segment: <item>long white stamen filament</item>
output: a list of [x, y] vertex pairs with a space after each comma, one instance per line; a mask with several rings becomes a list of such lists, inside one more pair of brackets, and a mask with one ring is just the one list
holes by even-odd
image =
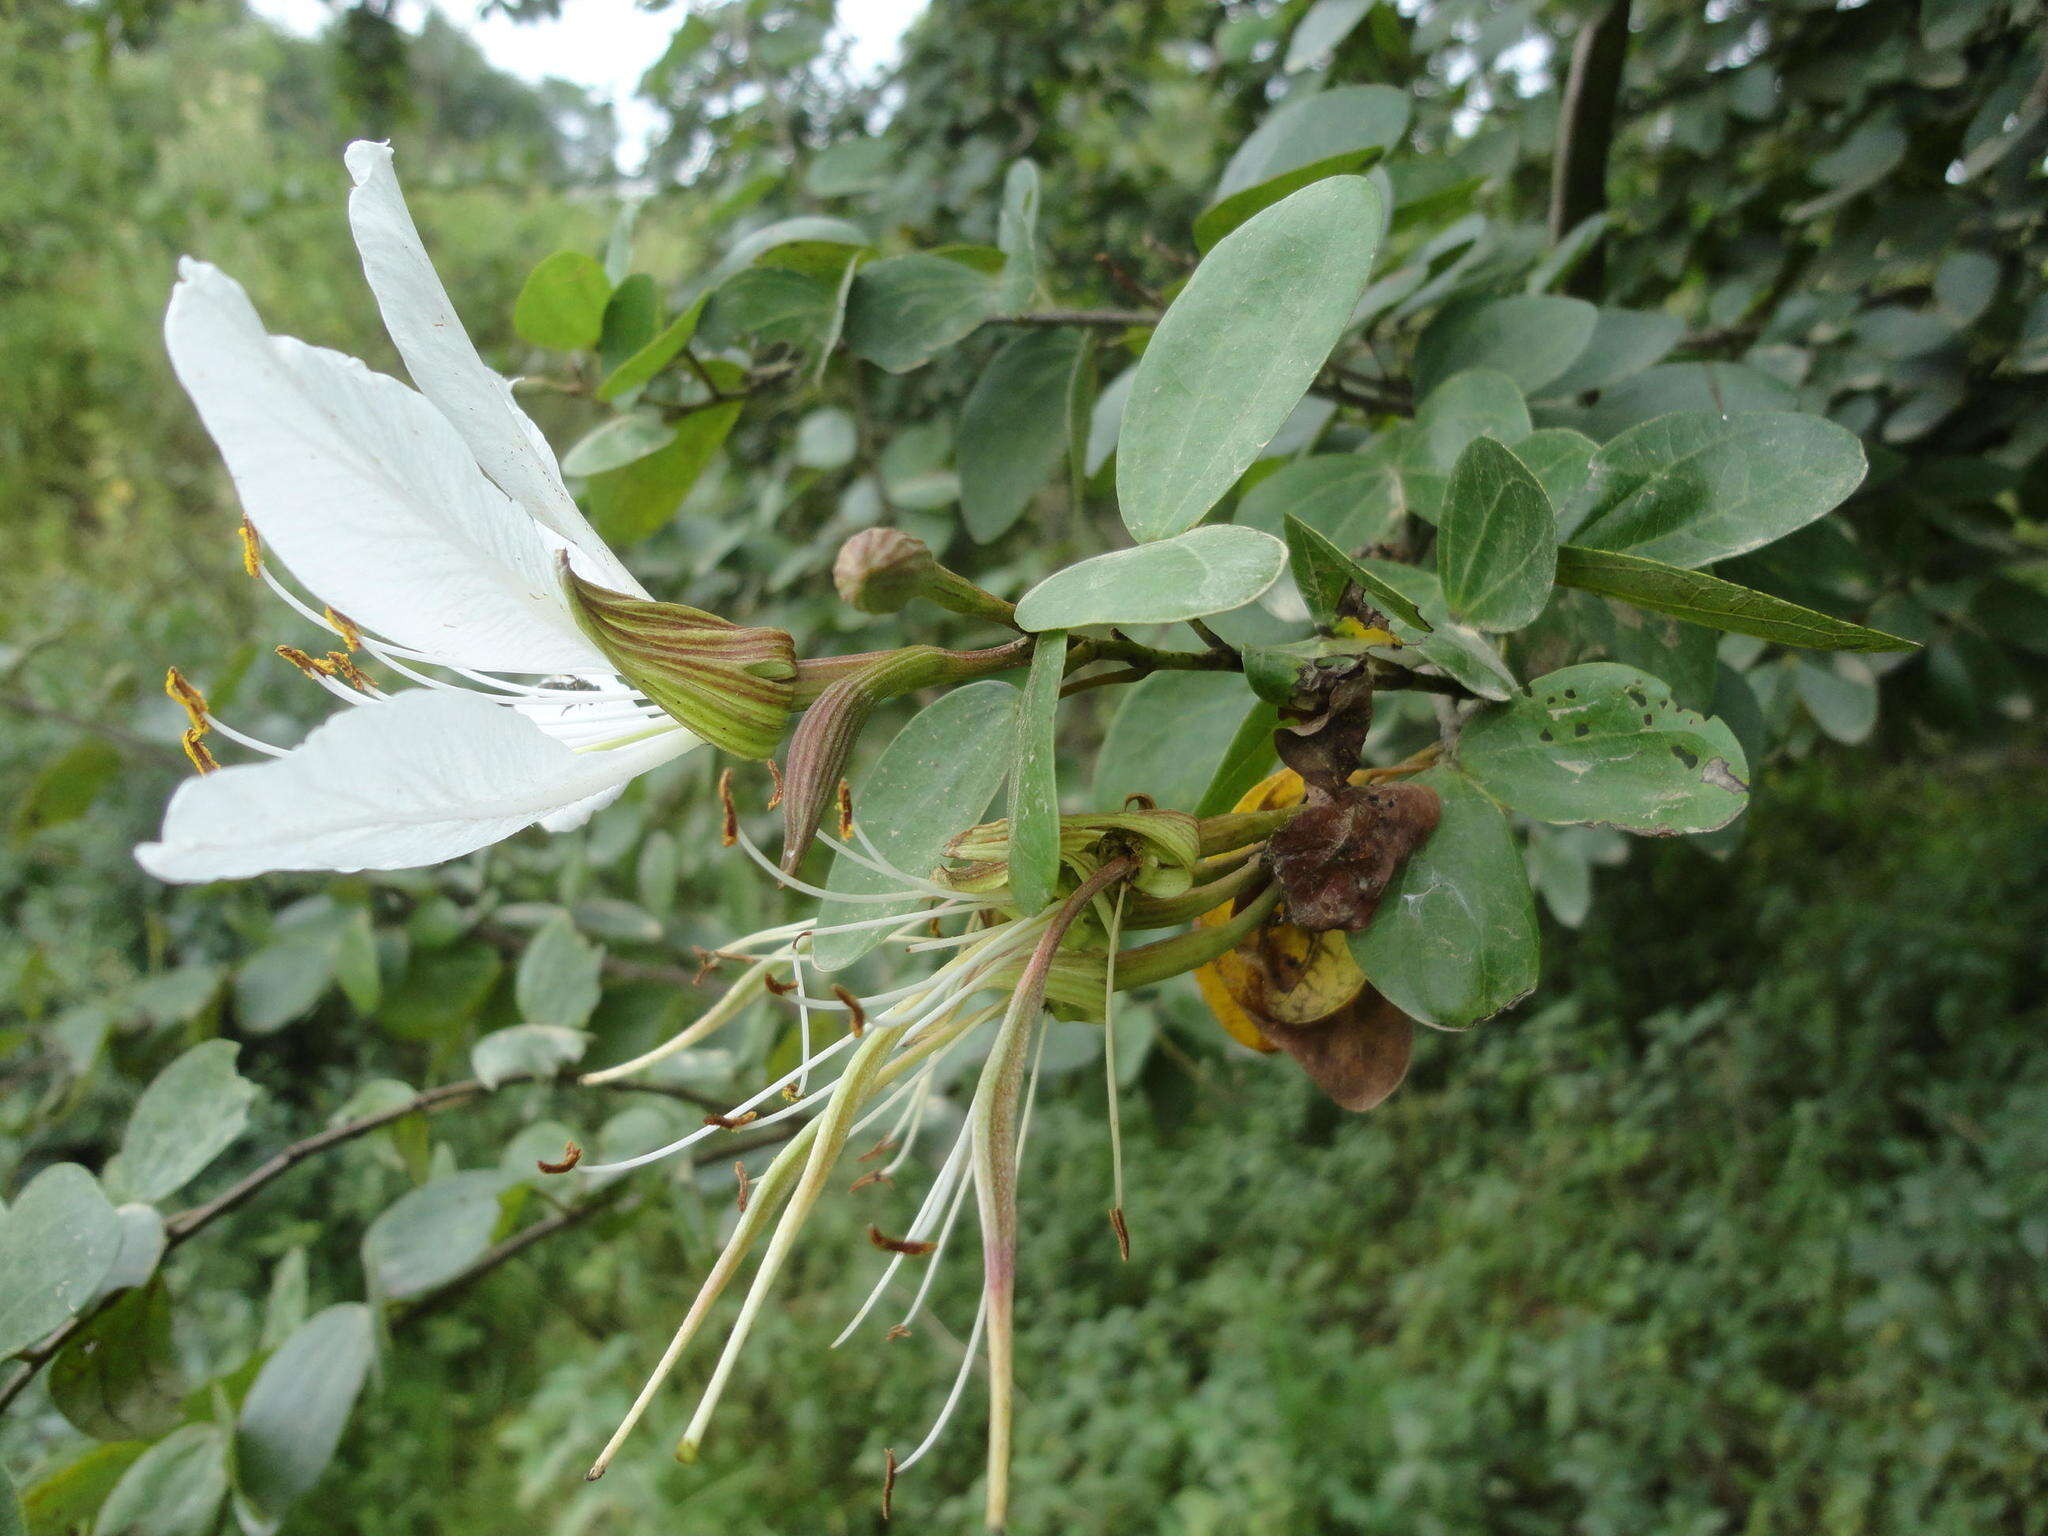
[[[930, 1219], [947, 1200], [965, 1168], [969, 1137], [963, 1132], [932, 1184], [905, 1234], [906, 1241], [917, 1242], [924, 1240]], [[859, 1328], [885, 1293], [890, 1282], [900, 1270], [907, 1255], [898, 1253], [893, 1255], [861, 1306], [829, 1347], [836, 1349]]]
[[932, 1094], [930, 1085], [936, 1069], [935, 1061], [920, 1074], [918, 1080], [918, 1091], [914, 1097], [904, 1120], [892, 1129], [887, 1139], [897, 1143], [897, 1151], [881, 1170], [885, 1177], [892, 1177], [911, 1154], [918, 1140]]
[[[796, 1000], [799, 1016], [799, 1054], [802, 1061], [808, 1063], [811, 1057], [811, 1019], [809, 1002], [804, 993], [804, 977], [801, 956], [792, 948], [791, 958]], [[797, 1080], [798, 1096], [802, 1095], [808, 1089], [808, 1071]]]
[[206, 723], [210, 729], [243, 746], [273, 757], [281, 757], [287, 754], [288, 749], [277, 747], [226, 725], [209, 711], [204, 716]]
[[830, 847], [843, 857], [885, 877], [899, 882], [907, 888], [914, 889], [940, 899], [952, 899], [956, 892], [925, 877], [911, 875], [890, 863], [866, 856], [822, 830], [815, 834], [818, 841]]
[[[972, 1179], [960, 1179], [954, 1190], [927, 1266], [916, 1291], [898, 1326], [908, 1329], [922, 1310], [936, 1276], [953, 1232], [973, 1187]], [[970, 1129], [963, 1127], [960, 1141], [964, 1146], [970, 1139]]]
[[899, 1475], [909, 1470], [936, 1445], [957, 1409], [967, 1380], [978, 1354], [988, 1315], [988, 1299], [984, 1293], [977, 1310], [974, 1322], [964, 1348], [963, 1357], [947, 1399], [924, 1441], [896, 1466]]
[[792, 890], [823, 900], [858, 903], [888, 902], [899, 905], [907, 900], [924, 899], [912, 892], [885, 892], [868, 894], [834, 892], [809, 883], [783, 871], [760, 850], [742, 826], [737, 829], [736, 842], [754, 862], [779, 883]]

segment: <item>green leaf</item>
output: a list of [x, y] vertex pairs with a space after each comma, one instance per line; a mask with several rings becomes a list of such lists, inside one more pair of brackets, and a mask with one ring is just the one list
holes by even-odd
[[[855, 821], [888, 862], [913, 875], [926, 875], [941, 864], [945, 842], [980, 821], [1011, 763], [1019, 692], [1007, 683], [988, 680], [951, 690], [910, 720], [852, 787]], [[813, 953], [821, 970], [837, 971], [865, 954], [881, 939], [878, 929], [817, 935]], [[850, 894], [877, 894], [898, 888], [894, 880], [841, 855], [825, 883], [830, 890]], [[892, 910], [913, 911], [917, 900], [907, 897], [901, 904], [825, 900], [819, 908], [818, 927], [878, 917]]]
[[1442, 800], [1442, 817], [1432, 836], [1408, 859], [1389, 886], [1370, 927], [1349, 937], [1351, 953], [1370, 982], [1391, 1002], [1420, 1021], [1444, 1028], [1463, 1028], [1493, 1016], [1532, 992], [1538, 979], [1538, 932], [1525, 867], [1502, 810], [1458, 773], [1439, 766], [1409, 781], [1435, 790]]
[[484, 1035], [471, 1050], [472, 1073], [493, 1089], [509, 1078], [530, 1074], [547, 1079], [562, 1067], [580, 1060], [592, 1037], [580, 1028], [538, 1023], [513, 1026]]
[[1677, 343], [1685, 328], [1679, 317], [1660, 311], [1642, 311], [1603, 307], [1598, 310], [1586, 344], [1570, 365], [1539, 388], [1542, 395], [1561, 398], [1607, 387], [1656, 365]]
[[1200, 527], [1160, 541], [1083, 560], [1049, 576], [1027, 592], [1017, 605], [1016, 623], [1027, 631], [1076, 628], [1098, 624], [1167, 623], [1227, 611], [1253, 601], [1273, 584], [1286, 564], [1286, 548], [1279, 539], [1258, 531], [1226, 524]]
[[1067, 447], [1067, 395], [1085, 342], [1078, 331], [1049, 327], [1020, 335], [998, 351], [973, 387], [961, 415], [956, 447], [962, 517], [971, 536], [986, 544], [1010, 529], [1060, 463]]
[[1415, 423], [1416, 451], [1425, 466], [1447, 473], [1471, 442], [1485, 435], [1511, 447], [1531, 434], [1532, 426], [1524, 395], [1512, 378], [1495, 370], [1474, 370], [1454, 375], [1429, 392], [1418, 407]]
[[588, 1021], [600, 998], [603, 951], [583, 938], [566, 912], [549, 920], [529, 941], [521, 957], [515, 980], [515, 998], [522, 1022], [578, 1030]]
[[295, 932], [287, 928], [236, 971], [233, 987], [236, 1020], [246, 1033], [267, 1035], [310, 1012], [333, 983], [335, 948], [331, 931]]
[[1878, 719], [1878, 697], [1875, 679], [1864, 662], [1852, 657], [1842, 656], [1825, 661], [1805, 658], [1792, 658], [1791, 667], [1795, 692], [1823, 733], [1847, 745], [1858, 745], [1870, 739]]
[[780, 343], [805, 352], [821, 345], [838, 314], [837, 273], [828, 277], [779, 267], [765, 266], [742, 270], [728, 279], [714, 294], [702, 329], [714, 344], [732, 344], [744, 338], [764, 347]]
[[1027, 682], [1018, 709], [1008, 811], [1010, 827], [1009, 882], [1011, 893], [1022, 915], [1035, 913], [1050, 905], [1056, 892], [1059, 869], [1059, 812], [1055, 725], [1068, 643], [1065, 633], [1042, 634], [1034, 648]]
[[895, 167], [900, 149], [885, 138], [853, 138], [830, 145], [813, 158], [805, 174], [805, 189], [820, 198], [848, 196], [876, 190], [886, 185]]
[[1380, 452], [1316, 454], [1287, 463], [1262, 479], [1241, 498], [1232, 521], [1284, 537], [1284, 521], [1291, 514], [1344, 550], [1377, 541], [1388, 532], [1399, 508], [1394, 491], [1395, 469]]
[[1762, 411], [1793, 412], [1798, 406], [1793, 390], [1776, 378], [1743, 364], [1723, 362], [1662, 363], [1601, 390], [1597, 403], [1574, 416], [1572, 424], [1603, 441], [1660, 416], [1683, 411], [1710, 413], [1717, 417]]
[[1577, 526], [1574, 542], [1585, 547], [1628, 552], [1682, 567], [1695, 567], [1755, 549], [1820, 518], [1844, 501], [1864, 477], [1863, 447], [1853, 434], [1822, 418], [1786, 412], [1755, 412], [1723, 417], [1709, 412], [1682, 412], [1646, 421], [1606, 443], [1594, 457], [1587, 516]]
[[1137, 378], [1136, 366], [1124, 370], [1099, 390], [1091, 411], [1083, 465], [1086, 474], [1093, 477], [1116, 450], [1130, 391]]
[[114, 1258], [99, 1284], [96, 1299], [103, 1299], [124, 1290], [144, 1285], [153, 1277], [165, 1251], [167, 1241], [163, 1216], [154, 1206], [130, 1201], [115, 1208], [120, 1240]]
[[242, 1134], [259, 1089], [236, 1072], [239, 1042], [212, 1039], [190, 1049], [159, 1074], [142, 1094], [130, 1118], [120, 1149], [105, 1168], [105, 1184], [112, 1198], [156, 1202], [178, 1191]]
[[1534, 622], [1549, 599], [1556, 562], [1555, 514], [1539, 482], [1510, 450], [1483, 436], [1471, 442], [1454, 466], [1439, 519], [1438, 574], [1451, 614], [1486, 631], [1510, 631]]
[[427, 1292], [455, 1277], [487, 1248], [500, 1213], [498, 1199], [504, 1184], [496, 1171], [451, 1172], [407, 1193], [377, 1216], [365, 1230], [361, 1244], [361, 1256], [373, 1298], [401, 1299]]
[[382, 971], [375, 932], [369, 911], [358, 907], [343, 923], [337, 934], [333, 971], [336, 980], [358, 1013], [367, 1016], [377, 1012], [382, 997]]
[[229, 1488], [228, 1445], [226, 1432], [215, 1424], [197, 1423], [180, 1428], [143, 1452], [125, 1472], [104, 1503], [93, 1528], [97, 1536], [211, 1536]]
[[40, 831], [76, 820], [90, 809], [102, 791], [118, 777], [123, 765], [119, 752], [108, 743], [89, 736], [50, 757], [37, 772], [16, 804], [11, 828], [17, 841]]
[[310, 1318], [265, 1362], [242, 1405], [236, 1432], [235, 1455], [240, 1489], [257, 1508], [274, 1519], [315, 1483], [330, 1462], [369, 1370], [373, 1352], [373, 1325], [369, 1308], [359, 1303], [332, 1305]]
[[1382, 149], [1372, 147], [1349, 150], [1300, 166], [1236, 192], [1212, 204], [1197, 217], [1192, 229], [1197, 249], [1206, 255], [1220, 240], [1262, 210], [1309, 185], [1333, 176], [1356, 174], [1371, 168], [1382, 156]]
[[1548, 428], [1535, 431], [1514, 443], [1513, 455], [1536, 477], [1554, 511], [1562, 510], [1580, 499], [1590, 478], [1592, 458], [1598, 445], [1581, 433], [1567, 428]]
[[595, 347], [600, 337], [605, 310], [613, 289], [600, 264], [586, 253], [564, 249], [544, 259], [531, 271], [514, 305], [513, 322], [518, 335], [535, 346], [567, 352]]
[[1454, 374], [1476, 368], [1505, 373], [1526, 395], [1560, 376], [1581, 355], [1595, 330], [1596, 308], [1583, 300], [1545, 295], [1519, 295], [1506, 298], [1453, 305], [1440, 312], [1417, 341], [1413, 366], [1417, 395], [1424, 396]]
[[4, 1468], [0, 1468], [0, 1536], [27, 1536], [26, 1521], [13, 1483]]
[[1159, 323], [1139, 363], [1122, 423], [1117, 456], [1117, 487], [1125, 524], [1140, 542], [1172, 537], [1194, 525], [1233, 484], [1286, 422], [1341, 335], [1364, 288], [1383, 221], [1380, 194], [1361, 177], [1336, 177], [1317, 182], [1261, 212], [1222, 240], [1201, 263]]
[[1481, 632], [1452, 618], [1436, 573], [1389, 561], [1370, 559], [1359, 562], [1360, 568], [1403, 595], [1428, 623], [1427, 633], [1410, 626], [1405, 633], [1397, 629], [1398, 637], [1426, 660], [1481, 698], [1501, 701], [1514, 695], [1520, 686], [1492, 644]]
[[1255, 701], [1240, 723], [1193, 813], [1203, 817], [1231, 812], [1243, 796], [1270, 772], [1277, 756], [1273, 735], [1279, 724], [1278, 708], [1262, 700]]
[[1163, 808], [1193, 812], [1204, 800], [1246, 715], [1257, 703], [1237, 673], [1160, 670], [1124, 690], [1096, 761], [1091, 801], [1098, 810], [1120, 811], [1131, 794], [1149, 795]]
[[1410, 110], [1406, 92], [1384, 85], [1355, 85], [1295, 97], [1272, 112], [1244, 142], [1225, 167], [1211, 202], [1216, 204], [1287, 173], [1348, 152], [1392, 149], [1406, 132]]
[[574, 476], [595, 476], [624, 467], [659, 451], [674, 441], [677, 431], [655, 411], [631, 411], [614, 416], [585, 435], [561, 457], [562, 472]]
[[128, 1291], [92, 1319], [51, 1362], [48, 1384], [53, 1403], [77, 1430], [100, 1441], [147, 1440], [166, 1434], [183, 1421], [188, 1388], [172, 1341], [170, 1295], [160, 1278]]
[[858, 436], [855, 420], [850, 413], [837, 407], [821, 407], [807, 413], [797, 424], [793, 452], [797, 463], [807, 468], [830, 471], [842, 468], [852, 462], [858, 450]]
[[847, 306], [844, 343], [850, 352], [895, 374], [914, 370], [965, 337], [1001, 307], [1000, 285], [965, 264], [928, 253], [918, 253], [877, 261], [861, 269], [853, 283]]
[[0, 1217], [0, 1360], [19, 1352], [69, 1320], [99, 1295], [102, 1281], [119, 1252], [123, 1232], [115, 1211], [89, 1172], [74, 1163], [59, 1163], [41, 1170]]
[[1882, 652], [1917, 649], [1916, 642], [1842, 620], [1720, 578], [1635, 555], [1565, 546], [1558, 550], [1557, 583], [1617, 599], [1726, 632], [1747, 635], [1785, 645], [1820, 650]]
[[[28, 1536], [74, 1536], [91, 1529], [97, 1512], [125, 1473], [147, 1448], [138, 1442], [96, 1444], [27, 1487], [22, 1494], [22, 1511]], [[10, 1536], [4, 1521], [0, 1518], [0, 1533]]]
[[471, 943], [444, 950], [422, 952], [416, 949], [384, 1001], [377, 1021], [388, 1031], [401, 1038], [436, 1042], [462, 1029], [488, 998], [502, 969], [502, 961], [496, 950], [482, 943]]
[[1038, 290], [1037, 230], [1041, 191], [1038, 167], [1026, 158], [1012, 163], [1005, 177], [1003, 200], [998, 223], [998, 246], [1004, 255], [998, 301], [1003, 310], [1015, 312], [1029, 308]]
[[691, 412], [675, 425], [673, 438], [665, 448], [618, 469], [593, 477], [587, 488], [593, 526], [610, 544], [633, 544], [666, 526], [728, 437], [742, 410], [740, 401], [730, 401]]
[[[737, 242], [714, 270], [711, 281], [716, 284], [779, 248], [792, 245], [841, 247], [848, 253], [868, 246], [868, 238], [864, 230], [844, 220], [825, 216], [806, 215], [789, 218], [752, 231]], [[833, 271], [838, 271], [846, 257], [842, 254], [830, 264]]]
[[1318, 531], [1290, 513], [1285, 520], [1285, 534], [1294, 576], [1304, 601], [1319, 625], [1327, 629], [1337, 620], [1346, 590], [1356, 585], [1376, 608], [1425, 635], [1433, 627], [1404, 592], [1350, 557]]
[[1508, 806], [1538, 820], [1555, 823], [1603, 823], [1628, 831], [1659, 835], [1711, 831], [1732, 821], [1746, 805], [1748, 765], [1743, 750], [1726, 724], [1675, 705], [1667, 684], [1633, 667], [1597, 661], [1566, 668], [1533, 681], [1528, 696], [1500, 708], [1483, 710], [1465, 725], [1458, 744], [1459, 765], [1478, 785]]
[[676, 358], [691, 341], [710, 297], [705, 293], [651, 339], [617, 365], [594, 393], [600, 402], [610, 402], [647, 384]]
[[641, 272], [627, 277], [614, 289], [605, 308], [598, 345], [599, 365], [608, 374], [650, 343], [660, 327], [661, 301], [654, 277]]
[[1283, 65], [1284, 73], [1294, 73], [1316, 67], [1326, 61], [1372, 8], [1377, 0], [1315, 0], [1296, 25], [1290, 37]]

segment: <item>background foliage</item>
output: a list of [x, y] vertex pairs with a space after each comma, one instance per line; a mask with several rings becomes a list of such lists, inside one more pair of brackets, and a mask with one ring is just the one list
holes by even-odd
[[[1669, 320], [1669, 348], [1557, 422], [1605, 435], [1676, 406], [1799, 404], [1861, 434], [1873, 473], [1843, 513], [1720, 574], [1928, 643], [1911, 657], [1806, 659], [1724, 642], [1704, 661], [1705, 696], [1735, 721], [1761, 772], [1755, 825], [1707, 850], [1680, 841], [1643, 849], [1576, 832], [1537, 836], [1528, 852], [1549, 915], [1549, 990], [1509, 1019], [1425, 1042], [1415, 1080], [1369, 1120], [1338, 1124], [1272, 1066], [1231, 1051], [1187, 991], [1170, 989], [1147, 1013], [1149, 1049], [1128, 1062], [1135, 1261], [1117, 1265], [1103, 1199], [1096, 1074], [1052, 1096], [1026, 1216], [1019, 1529], [1705, 1531], [2042, 1529], [2042, 243], [2048, 107], [2037, 7], [1999, 1], [1633, 7], [1595, 272], [1548, 258], [1561, 83], [1592, 6], [1442, 0], [1421, 6], [938, 0], [885, 81], [850, 80], [828, 42], [829, 5], [734, 2], [678, 14], [677, 41], [647, 80], [671, 123], [649, 189], [610, 185], [608, 122], [574, 97], [494, 76], [453, 32], [354, 9], [315, 44], [212, 6], [22, 8], [2, 22], [0, 93], [25, 140], [0, 182], [0, 478], [15, 531], [0, 573], [0, 1197], [64, 1161], [110, 1184], [172, 1212], [208, 1197], [279, 1145], [467, 1076], [477, 1040], [522, 1021], [589, 1031], [591, 1060], [616, 1060], [689, 1015], [687, 950], [772, 914], [747, 871], [714, 857], [703, 763], [649, 777], [584, 832], [405, 876], [170, 891], [147, 884], [127, 854], [180, 773], [176, 709], [155, 690], [175, 661], [239, 722], [290, 738], [318, 703], [267, 645], [300, 638], [240, 577], [219, 463], [165, 368], [156, 335], [175, 255], [200, 252], [242, 278], [273, 325], [393, 368], [344, 229], [338, 149], [359, 131], [395, 136], [416, 213], [488, 356], [565, 387], [529, 397], [560, 448], [612, 417], [587, 395], [601, 365], [535, 346], [512, 323], [527, 271], [551, 250], [650, 274], [670, 314], [734, 274], [747, 235], [799, 215], [844, 220], [887, 253], [997, 242], [1006, 179], [1021, 156], [1042, 173], [1039, 270], [1052, 303], [1150, 309], [1185, 273], [1200, 212], [1230, 157], [1276, 106], [1326, 86], [1398, 87], [1413, 107], [1381, 270], [1417, 285], [1387, 301], [1380, 372], [1353, 382], [1379, 405], [1292, 440], [1297, 453], [1345, 451], [1406, 410], [1430, 306], [1464, 293], [1581, 289]], [[781, 1043], [765, 1018], [729, 1053], [703, 1053], [668, 1096], [512, 1085], [455, 1114], [397, 1120], [269, 1186], [162, 1264], [168, 1343], [137, 1305], [120, 1353], [160, 1365], [156, 1390], [59, 1388], [53, 1368], [0, 1423], [32, 1531], [195, 1531], [231, 1517], [211, 1474], [237, 1422], [240, 1487], [270, 1490], [289, 1530], [869, 1529], [881, 1448], [913, 1439], [943, 1391], [942, 1339], [821, 1350], [862, 1287], [866, 1220], [898, 1209], [842, 1202], [788, 1290], [701, 1467], [679, 1470], [652, 1443], [588, 1490], [576, 1472], [628, 1397], [731, 1207], [726, 1164], [621, 1186], [472, 1282], [461, 1264], [558, 1216], [521, 1171], [572, 1132], [588, 1144], [646, 1141], [698, 1112], [676, 1096], [744, 1075]], [[885, 644], [877, 622], [833, 600], [825, 576], [847, 533], [882, 519], [1005, 594], [1117, 541], [1102, 462], [1078, 501], [1058, 472], [1013, 530], [979, 544], [961, 530], [960, 458], [975, 451], [969, 397], [1004, 335], [974, 332], [900, 376], [841, 363], [816, 383], [809, 324], [727, 286], [706, 312], [707, 347], [757, 371], [799, 364], [761, 387], [695, 483], [615, 498], [612, 528], [659, 594], [792, 627], [809, 650]], [[315, 1498], [267, 1454], [254, 1367], [323, 1307], [375, 1372]], [[217, 1037], [260, 1093], [203, 1123], [246, 1124], [188, 1184], [119, 1188], [108, 1162], [165, 1067]], [[952, 1529], [974, 1508], [971, 1432], [899, 1491], [899, 1507]], [[463, 1261], [441, 1274], [392, 1212], [409, 1190], [449, 1199], [428, 1228]], [[1109, 725], [1106, 693], [1077, 699], [1063, 736], [1070, 784]], [[914, 612], [924, 635], [976, 643], [970, 626]]]

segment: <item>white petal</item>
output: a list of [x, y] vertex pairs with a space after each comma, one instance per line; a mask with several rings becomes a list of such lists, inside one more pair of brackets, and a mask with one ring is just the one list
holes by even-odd
[[165, 321], [172, 363], [227, 462], [246, 511], [265, 542], [309, 589], [360, 625], [440, 659], [471, 667], [542, 672], [603, 668], [604, 660], [578, 630], [561, 592], [543, 532], [482, 475], [447, 421], [414, 391], [348, 357], [267, 334], [242, 288], [213, 267], [185, 261]]
[[245, 877], [270, 871], [392, 869], [430, 864], [461, 856], [539, 822], [617, 791], [630, 778], [699, 744], [681, 728], [618, 750], [577, 753], [516, 713], [467, 695], [418, 690], [345, 711], [313, 731], [301, 746], [278, 760], [230, 767], [184, 782], [171, 799], [160, 840], [136, 848], [137, 861], [159, 879], [182, 882]]
[[561, 833], [574, 830], [584, 825], [599, 811], [603, 810], [618, 799], [625, 788], [623, 783], [590, 797], [567, 806], [542, 818], [539, 824], [550, 833]]
[[604, 585], [642, 597], [645, 591], [590, 528], [565, 488], [556, 460], [543, 435], [516, 403], [508, 382], [485, 364], [476, 351], [426, 253], [399, 187], [388, 145], [357, 140], [344, 154], [355, 187], [349, 205], [351, 223], [366, 273], [389, 332], [416, 385], [453, 424], [486, 474], [536, 519], [584, 551], [601, 573], [592, 577]]

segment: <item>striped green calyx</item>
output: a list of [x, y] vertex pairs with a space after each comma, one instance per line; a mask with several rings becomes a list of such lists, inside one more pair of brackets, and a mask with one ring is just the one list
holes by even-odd
[[712, 744], [747, 759], [768, 758], [778, 746], [794, 700], [796, 666], [792, 637], [777, 629], [740, 626], [703, 610], [628, 596], [586, 581], [564, 564], [562, 581], [578, 626], [626, 680], [672, 717]]

